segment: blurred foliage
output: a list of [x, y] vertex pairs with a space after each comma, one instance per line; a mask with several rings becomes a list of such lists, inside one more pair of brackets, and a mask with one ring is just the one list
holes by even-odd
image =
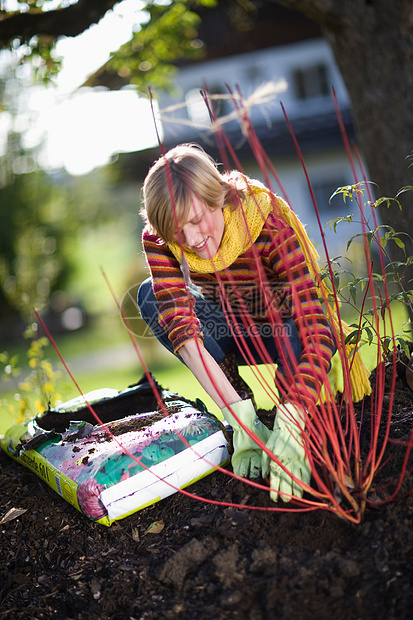
[[[59, 216], [50, 217], [51, 204], [59, 205], [56, 189], [48, 184], [45, 173], [39, 171], [24, 175], [20, 175], [11, 183], [0, 189], [0, 280], [2, 293], [8, 303], [8, 312], [14, 309], [27, 318], [29, 307], [34, 306], [40, 309], [44, 307], [51, 292], [55, 287], [63, 285], [67, 268], [59, 250], [63, 235], [62, 222]], [[4, 315], [4, 305], [1, 301], [0, 313]]]
[[25, 47], [26, 52], [22, 58], [22, 62], [30, 62], [34, 69], [34, 77], [36, 81], [46, 84], [59, 73], [62, 66], [62, 58], [58, 56], [55, 49], [56, 41], [53, 40], [47, 37], [37, 36], [32, 41], [30, 47]]
[[[61, 396], [56, 390], [57, 380], [61, 378], [61, 372], [54, 369], [50, 360], [46, 358], [46, 348], [49, 344], [48, 338], [43, 337], [31, 340], [27, 353], [29, 371], [24, 374], [17, 355], [12, 356], [6, 351], [0, 354], [0, 364], [2, 368], [2, 381], [12, 382], [16, 391], [14, 400], [7, 404], [8, 411], [12, 414], [15, 421], [21, 424], [26, 418], [45, 411], [53, 403], [60, 400]], [[25, 337], [33, 338], [33, 331], [29, 328], [25, 333]]]
[[200, 60], [203, 56], [205, 51], [203, 42], [198, 39], [198, 30], [201, 20], [200, 16], [189, 7], [200, 6], [215, 6], [216, 2], [212, 0], [205, 0], [194, 3], [181, 0], [170, 4], [147, 2], [144, 10], [148, 17], [136, 34], [113, 55], [106, 67], [109, 71], [113, 70], [122, 78], [137, 86], [139, 90], [146, 93], [149, 87], [167, 89], [171, 87], [171, 81], [177, 70], [176, 62], [181, 59]]
[[[33, 70], [33, 76], [37, 82], [47, 83], [58, 74], [62, 65], [62, 60], [56, 51], [57, 36], [46, 35], [40, 32], [36, 36], [32, 36], [26, 41], [23, 36], [16, 36], [11, 38], [9, 48], [17, 52], [21, 65], [29, 64]], [[0, 15], [0, 19], [5, 20], [9, 17], [15, 16], [19, 13], [26, 15], [32, 14], [36, 16], [42, 11], [50, 13], [51, 10], [58, 11], [67, 7], [68, 3], [64, 0], [61, 3], [54, 0], [15, 0], [17, 7], [16, 11], [13, 3], [11, 10], [8, 8], [7, 1], [4, 7], [1, 3]], [[0, 48], [5, 49], [4, 44]]]
[[15, 175], [12, 181], [0, 188], [0, 318], [18, 313], [27, 321], [31, 321], [30, 310], [34, 306], [38, 311], [46, 308], [53, 291], [66, 287], [72, 268], [72, 245], [80, 230], [94, 228], [120, 215], [114, 212], [114, 190], [109, 179], [101, 169], [85, 178], [72, 178], [62, 172], [51, 175], [39, 169], [30, 173]]

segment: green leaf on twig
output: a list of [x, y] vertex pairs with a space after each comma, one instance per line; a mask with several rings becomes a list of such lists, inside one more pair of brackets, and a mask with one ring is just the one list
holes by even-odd
[[343, 195], [343, 201], [346, 202], [346, 199], [349, 198], [353, 200], [355, 195], [364, 195], [365, 190], [360, 188], [365, 184], [362, 182], [352, 185], [348, 185], [337, 188], [334, 193], [330, 197], [329, 202], [331, 203], [332, 198], [339, 194]]
[[[396, 198], [403, 193], [404, 193], [408, 191], [413, 191], [413, 186], [409, 185], [410, 186], [406, 186], [400, 189], [396, 195]], [[413, 164], [411, 164], [409, 165], [413, 165]]]
[[332, 227], [335, 233], [337, 232], [337, 225], [341, 223], [342, 222], [352, 222], [353, 218], [353, 214], [341, 217], [334, 218], [326, 223], [328, 224], [331, 231]]

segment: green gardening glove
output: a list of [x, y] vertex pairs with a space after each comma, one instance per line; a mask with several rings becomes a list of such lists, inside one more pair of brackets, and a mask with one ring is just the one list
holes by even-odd
[[[306, 454], [301, 435], [304, 429], [306, 413], [302, 408], [291, 403], [287, 403], [277, 408], [273, 431], [266, 446], [292, 474], [306, 484], [310, 484], [311, 474], [311, 468]], [[296, 482], [274, 461], [263, 450], [262, 457], [262, 474], [264, 478], [270, 473], [271, 499], [276, 502], [280, 497], [285, 502], [289, 502], [292, 495], [302, 498], [303, 488]]]
[[[239, 476], [253, 479], [261, 476], [262, 449], [256, 443], [241, 426], [228, 407], [223, 407], [222, 412], [225, 419], [233, 428], [233, 453], [231, 461], [234, 473]], [[248, 399], [230, 405], [231, 410], [234, 412], [235, 416], [265, 444], [266, 444], [271, 434], [271, 432], [257, 417], [252, 400]]]

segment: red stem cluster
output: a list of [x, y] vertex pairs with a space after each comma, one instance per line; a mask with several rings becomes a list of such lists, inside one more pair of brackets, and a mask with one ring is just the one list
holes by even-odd
[[[334, 513], [352, 523], [358, 523], [362, 520], [377, 471], [383, 465], [388, 444], [393, 404], [393, 390], [396, 378], [396, 350], [383, 252], [379, 242], [378, 247], [384, 286], [384, 294], [393, 342], [393, 373], [389, 404], [384, 411], [384, 375], [383, 352], [380, 345], [382, 335], [377, 298], [381, 294], [375, 288], [369, 244], [367, 238], [368, 226], [363, 204], [358, 196], [358, 205], [362, 226], [368, 283], [361, 304], [358, 341], [361, 335], [363, 312], [367, 298], [372, 299], [374, 323], [378, 338], [376, 378], [373, 393], [370, 399], [370, 442], [367, 454], [362, 454], [360, 442], [361, 429], [367, 416], [364, 405], [361, 414], [357, 414], [351, 397], [350, 376], [352, 360], [341, 354], [341, 360], [344, 372], [344, 390], [341, 396], [332, 395], [325, 373], [325, 399], [320, 392], [318, 407], [311, 411], [306, 426], [305, 445], [312, 472], [311, 488], [297, 480], [306, 493], [304, 498], [292, 497], [291, 505], [284, 504], [264, 507], [233, 504], [199, 497], [185, 490], [173, 489], [188, 496], [208, 503], [254, 510], [282, 511], [323, 509]], [[232, 99], [238, 112], [242, 129], [269, 189], [273, 178], [285, 199], [288, 200], [277, 173], [259, 141], [249, 118], [248, 111], [242, 104], [242, 96], [238, 93]], [[253, 352], [248, 349], [246, 341], [241, 337], [238, 342], [242, 356], [276, 406], [287, 391], [288, 383], [300, 377], [297, 363], [290, 375], [284, 378], [277, 373], [277, 388], [265, 378], [261, 368], [254, 362]], [[307, 181], [322, 239], [328, 267], [332, 292], [340, 324], [340, 304], [321, 220], [304, 159], [284, 107], [282, 108]], [[217, 125], [215, 136], [221, 159], [228, 169], [230, 157], [238, 171], [242, 172], [242, 168], [222, 126]], [[366, 188], [369, 188], [357, 149], [350, 146], [334, 92], [333, 98], [344, 143], [356, 184], [358, 180], [353, 154], [362, 173]], [[274, 326], [280, 322], [280, 317], [272, 308], [266, 277], [262, 269], [258, 267], [259, 283], [267, 303], [268, 315]], [[128, 330], [141, 364], [165, 415], [167, 411], [147, 367], [132, 330]], [[226, 297], [221, 274], [216, 273], [228, 322], [234, 330], [239, 321]], [[412, 437], [407, 446], [404, 462], [393, 491], [386, 501], [392, 501], [397, 497], [404, 477], [413, 443]], [[273, 369], [273, 364], [261, 339], [256, 338], [256, 349], [267, 369]], [[288, 338], [285, 342], [275, 329], [275, 337], [284, 358], [294, 359]], [[238, 420], [242, 427], [273, 460], [285, 470], [283, 465], [249, 429]], [[302, 313], [298, 320], [309, 335], [304, 348], [311, 343], [311, 318]], [[253, 321], [244, 304], [242, 322], [245, 327], [253, 326]], [[50, 334], [46, 332], [81, 395], [81, 390], [65, 363]], [[208, 95], [205, 91], [203, 95], [212, 120], [216, 121]], [[267, 485], [243, 479], [245, 483], [266, 491], [270, 490]], [[344, 332], [334, 333], [337, 342], [345, 349]], [[121, 313], [122, 309], [105, 274], [103, 274]], [[331, 309], [323, 291], [327, 317], [331, 319]], [[172, 206], [175, 213], [175, 199], [172, 193], [172, 184], [168, 174]], [[238, 479], [231, 471], [217, 466], [217, 470]], [[379, 431], [383, 428], [382, 419], [385, 418], [384, 433], [379, 447]], [[377, 230], [376, 211], [371, 207], [371, 216]], [[101, 424], [92, 407], [88, 405], [96, 419]], [[179, 438], [190, 448], [184, 437]], [[237, 298], [242, 308], [242, 296]], [[182, 243], [178, 228], [178, 242]], [[205, 372], [210, 372], [204, 362]]]

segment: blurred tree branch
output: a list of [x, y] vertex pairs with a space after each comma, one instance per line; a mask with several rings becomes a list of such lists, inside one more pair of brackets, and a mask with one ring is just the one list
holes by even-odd
[[119, 0], [80, 0], [75, 4], [65, 7], [61, 6], [54, 10], [42, 11], [37, 8], [24, 12], [12, 12], [5, 10], [0, 10], [0, 47], [4, 48], [8, 46], [17, 38], [22, 43], [28, 43], [34, 36], [49, 37], [56, 40], [59, 36], [77, 36], [83, 32], [92, 25], [98, 22]]

